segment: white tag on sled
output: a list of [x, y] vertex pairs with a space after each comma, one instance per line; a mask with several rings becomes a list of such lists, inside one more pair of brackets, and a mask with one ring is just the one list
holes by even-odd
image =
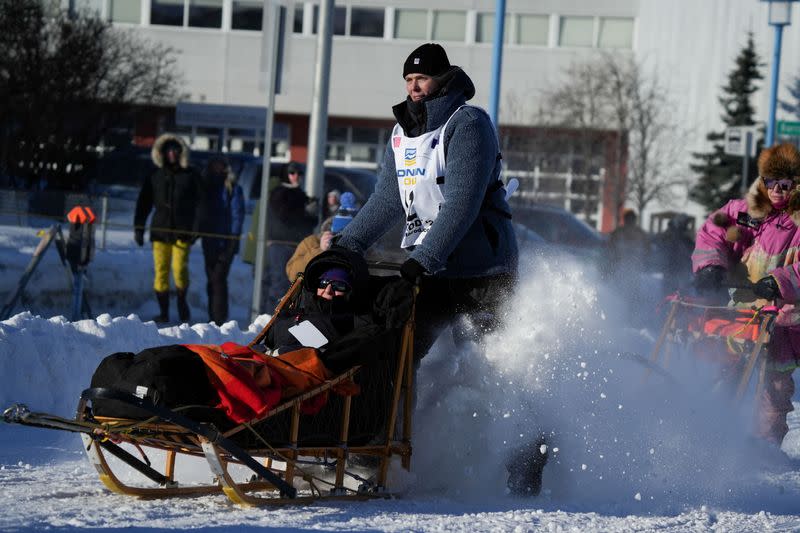
[[148, 388], [140, 385], [135, 387], [137, 388], [136, 389], [134, 395], [140, 398], [140, 399], [144, 399], [146, 397], [148, 390]]
[[317, 349], [328, 343], [328, 340], [310, 321], [306, 320], [296, 325], [289, 328], [288, 330], [303, 346]]

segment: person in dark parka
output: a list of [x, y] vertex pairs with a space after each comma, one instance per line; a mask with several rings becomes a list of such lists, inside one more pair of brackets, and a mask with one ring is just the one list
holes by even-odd
[[209, 162], [203, 176], [203, 213], [201, 219], [202, 243], [207, 281], [207, 292], [209, 320], [220, 326], [228, 320], [228, 285], [227, 280], [232, 262], [240, 247], [240, 239], [244, 218], [244, 199], [242, 189], [224, 156], [215, 156]]
[[170, 134], [164, 134], [157, 138], [152, 148], [151, 157], [158, 169], [143, 183], [137, 200], [134, 219], [134, 239], [139, 246], [144, 246], [144, 231], [148, 216], [155, 209], [150, 224], [150, 238], [152, 242], [155, 274], [154, 287], [160, 312], [154, 319], [158, 323], [169, 322], [169, 277], [171, 269], [176, 289], [179, 318], [183, 321], [190, 321], [190, 310], [186, 299], [189, 283], [188, 259], [190, 248], [199, 228], [201, 204], [200, 181], [199, 173], [189, 165], [189, 148], [180, 137]]

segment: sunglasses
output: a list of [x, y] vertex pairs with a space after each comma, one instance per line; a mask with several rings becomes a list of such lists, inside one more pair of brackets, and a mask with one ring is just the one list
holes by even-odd
[[781, 191], [789, 191], [793, 186], [795, 182], [791, 179], [776, 179], [766, 178], [762, 177], [765, 187], [770, 190], [776, 187]]
[[326, 289], [330, 285], [334, 292], [345, 293], [349, 292], [351, 289], [350, 285], [346, 282], [340, 280], [320, 279], [318, 286], [319, 289]]

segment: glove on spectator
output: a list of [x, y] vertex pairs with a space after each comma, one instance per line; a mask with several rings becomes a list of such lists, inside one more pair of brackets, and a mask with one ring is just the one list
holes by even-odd
[[774, 300], [781, 297], [780, 289], [775, 278], [771, 276], [766, 276], [757, 281], [753, 286], [752, 290], [758, 297], [770, 300]]
[[716, 265], [710, 265], [701, 269], [695, 273], [694, 282], [696, 288], [700, 290], [712, 291], [720, 289], [725, 275], [725, 270], [723, 267]]
[[144, 230], [142, 229], [135, 229], [134, 234], [134, 239], [137, 245], [141, 247], [144, 245]]

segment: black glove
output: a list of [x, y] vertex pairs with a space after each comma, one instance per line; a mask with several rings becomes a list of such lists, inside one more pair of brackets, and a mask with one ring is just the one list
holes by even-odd
[[423, 274], [427, 272], [425, 268], [417, 261], [413, 258], [409, 258], [400, 266], [400, 274], [403, 279], [413, 284], [418, 284]]
[[703, 291], [712, 291], [721, 289], [722, 284], [725, 274], [725, 270], [723, 267], [716, 265], [709, 265], [696, 272], [694, 278], [694, 284], [697, 289]]
[[757, 281], [752, 288], [753, 292], [758, 297], [770, 300], [774, 300], [781, 297], [780, 289], [776, 280], [773, 276], [766, 276]]
[[403, 326], [410, 316], [414, 299], [414, 284], [402, 278], [389, 283], [381, 289], [376, 298], [373, 305], [374, 312], [379, 316], [385, 319], [387, 327], [392, 328], [399, 328]]
[[142, 229], [135, 229], [134, 234], [134, 239], [137, 245], [141, 247], [144, 245], [144, 230]]

